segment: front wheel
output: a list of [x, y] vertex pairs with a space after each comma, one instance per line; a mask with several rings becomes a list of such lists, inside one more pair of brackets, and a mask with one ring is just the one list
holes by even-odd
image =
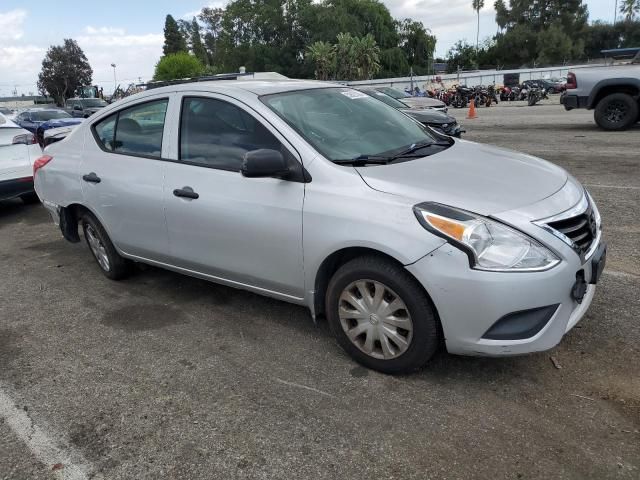
[[105, 230], [95, 216], [88, 212], [82, 215], [80, 220], [86, 241], [89, 248], [104, 275], [113, 280], [119, 280], [126, 277], [130, 273], [131, 262], [120, 256], [108, 236]]
[[358, 257], [340, 267], [329, 283], [326, 299], [326, 309], [328, 321], [340, 346], [358, 362], [369, 368], [391, 374], [409, 372], [420, 368], [433, 356], [439, 345], [438, 326], [435, 311], [430, 300], [417, 281], [404, 269], [390, 260], [380, 257]]
[[597, 103], [594, 114], [594, 119], [598, 126], [606, 130], [624, 130], [629, 128], [637, 120], [639, 113], [639, 109], [637, 101], [630, 95], [622, 93], [615, 93], [606, 96]]

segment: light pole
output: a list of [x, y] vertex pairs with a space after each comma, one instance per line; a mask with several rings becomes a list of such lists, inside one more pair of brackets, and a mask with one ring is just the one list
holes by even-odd
[[114, 77], [114, 96], [116, 91], [117, 86], [116, 75], [116, 64], [112, 62], [111, 67], [113, 67]]

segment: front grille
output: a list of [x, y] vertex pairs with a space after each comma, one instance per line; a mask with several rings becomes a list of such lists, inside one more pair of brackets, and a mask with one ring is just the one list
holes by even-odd
[[597, 235], [597, 226], [596, 217], [590, 204], [586, 211], [576, 216], [547, 223], [549, 226], [562, 234], [573, 242], [574, 249], [582, 256], [587, 253], [595, 240]]

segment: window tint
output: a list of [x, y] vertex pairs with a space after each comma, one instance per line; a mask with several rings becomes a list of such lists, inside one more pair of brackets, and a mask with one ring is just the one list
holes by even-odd
[[117, 113], [106, 118], [95, 125], [94, 129], [99, 141], [105, 149], [113, 151], [114, 143], [115, 126], [117, 117]]
[[146, 103], [122, 110], [118, 114], [115, 136], [113, 144], [115, 152], [138, 155], [150, 156], [160, 158], [162, 147], [162, 140], [166, 110], [168, 103], [167, 99]]
[[280, 151], [286, 158], [288, 154], [279, 141], [258, 121], [254, 117], [232, 104], [220, 100], [203, 98], [184, 98], [181, 116], [180, 147], [180, 159], [186, 161], [221, 169], [236, 171], [240, 170], [244, 155], [248, 151], [260, 149], [271, 149]]
[[366, 155], [384, 156], [397, 154], [415, 144], [423, 142], [435, 142], [435, 138], [430, 135], [429, 130], [396, 109], [361, 92], [347, 88], [324, 88], [318, 89], [294, 91], [260, 97], [262, 101], [305, 137], [308, 142], [329, 160], [345, 160]]

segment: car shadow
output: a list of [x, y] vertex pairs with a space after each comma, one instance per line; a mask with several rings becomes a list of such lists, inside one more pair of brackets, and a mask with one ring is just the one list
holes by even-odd
[[[219, 309], [226, 317], [232, 312], [241, 312], [228, 320], [228, 328], [241, 328], [247, 333], [264, 327], [264, 322], [269, 322], [307, 337], [313, 336], [327, 342], [327, 349], [335, 349], [337, 356], [342, 353], [332, 334], [326, 318], [320, 315], [314, 323], [307, 308], [250, 292], [207, 281], [151, 266], [138, 264], [132, 277], [125, 281], [129, 287], [140, 286], [140, 290], [152, 289], [156, 301], [161, 294], [165, 303], [185, 309], [190, 305], [196, 304], [213, 312]], [[545, 353], [522, 356], [497, 358], [460, 356], [449, 354], [443, 345], [425, 367], [413, 373], [399, 376], [409, 378], [413, 381], [448, 382], [453, 378], [463, 378], [468, 381], [481, 383], [502, 379], [527, 377], [539, 370], [541, 361], [548, 361]], [[349, 371], [359, 366], [344, 353], [344, 357], [348, 359], [345, 367]], [[211, 318], [210, 326], [217, 329], [220, 325], [219, 320]]]

